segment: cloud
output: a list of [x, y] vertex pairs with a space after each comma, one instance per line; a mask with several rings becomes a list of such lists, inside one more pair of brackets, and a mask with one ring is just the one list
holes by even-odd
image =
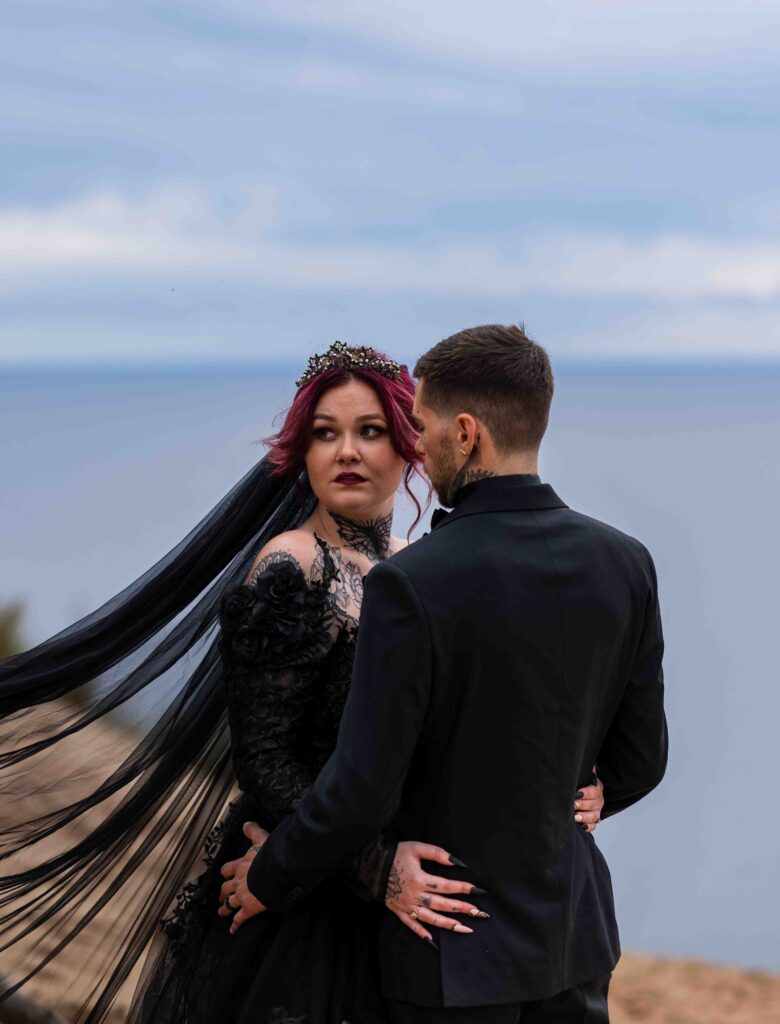
[[644, 357], [681, 359], [709, 357], [777, 359], [780, 355], [780, 309], [758, 309], [708, 303], [707, 308], [664, 309], [643, 309], [620, 317], [596, 331], [573, 329], [558, 332], [549, 348], [554, 356]]
[[27, 278], [72, 273], [80, 270], [144, 272], [162, 268], [199, 266], [206, 262], [227, 263], [246, 254], [227, 238], [215, 238], [213, 231], [204, 230], [205, 222], [213, 223], [213, 214], [203, 196], [195, 190], [172, 187], [158, 190], [137, 200], [115, 191], [101, 191], [49, 207], [8, 207], [0, 210], [0, 268], [8, 284]]
[[135, 198], [115, 191], [101, 191], [53, 207], [0, 208], [0, 264], [4, 290], [85, 272], [98, 275], [145, 275], [163, 270], [200, 277], [228, 276], [239, 282], [303, 291], [323, 289], [389, 294], [460, 294], [501, 297], [533, 293], [647, 299], [662, 302], [716, 298], [762, 303], [780, 298], [780, 242], [775, 238], [708, 239], [673, 232], [646, 239], [629, 239], [616, 234], [543, 232], [502, 237], [499, 244], [466, 237], [451, 243], [295, 244], [278, 239], [275, 230], [284, 204], [282, 187], [267, 183], [248, 190], [239, 210], [228, 216], [219, 213], [202, 192], [172, 185]]
[[366, 4], [358, 0], [304, 0], [292, 5], [280, 0], [266, 0], [259, 6], [247, 0], [224, 0], [220, 7], [253, 22], [267, 21], [271, 15], [284, 22], [343, 31], [389, 45], [472, 64], [497, 64], [557, 73], [589, 69], [603, 73], [611, 67], [634, 70], [675, 62], [689, 68], [699, 65], [715, 67], [744, 63], [746, 50], [754, 61], [770, 64], [776, 59], [776, 48], [767, 44], [777, 31], [777, 6], [775, 0], [746, 0], [738, 5], [731, 0], [655, 0], [549, 0], [545, 4], [519, 5], [511, 0], [484, 0], [479, 4], [454, 4], [445, 0], [431, 0], [423, 5], [410, 0], [396, 0], [391, 4]]
[[[775, 239], [709, 240], [678, 234], [669, 234], [646, 240], [627, 239], [617, 236], [563, 236], [539, 240], [533, 251], [533, 265], [526, 270], [526, 282], [531, 275], [541, 290], [549, 280], [554, 290], [579, 294], [643, 297], [664, 301], [715, 297], [754, 300], [769, 300], [780, 296], [780, 243]], [[534, 272], [534, 267], [543, 268], [543, 273]]]
[[[6, 317], [0, 347], [4, 357], [74, 351], [110, 358], [144, 356], [203, 358], [255, 350], [259, 295], [288, 294], [293, 308], [324, 297], [336, 302], [335, 321], [350, 323], [350, 311], [359, 309], [358, 323], [372, 323], [371, 309], [430, 307], [436, 321], [451, 307], [470, 319], [516, 317], [518, 310], [533, 308], [555, 355], [620, 356], [780, 356], [780, 242], [764, 235], [728, 241], [667, 232], [647, 239], [626, 238], [617, 233], [540, 231], [493, 240], [465, 236], [451, 244], [392, 243], [303, 244], [291, 242], [282, 230], [296, 201], [323, 219], [332, 212], [275, 182], [245, 183], [239, 202], [227, 213], [196, 189], [174, 183], [139, 195], [104, 189], [58, 205], [0, 208], [0, 292], [15, 315]], [[173, 281], [189, 290], [184, 305], [163, 299]], [[573, 313], [551, 317], [543, 311], [563, 302]], [[187, 319], [194, 292], [204, 294], [202, 305]], [[585, 305], [591, 310], [585, 320], [576, 313]], [[137, 306], [126, 305], [133, 293]]]
[[50, 1], [19, 8], [3, 44], [13, 88], [0, 108], [7, 135], [0, 214], [0, 353], [100, 350], [142, 358], [146, 351], [256, 353], [259, 338], [269, 350], [352, 329], [356, 337], [424, 339], [467, 322], [524, 317], [540, 336], [595, 351], [742, 351], [746, 337], [754, 351], [775, 344], [774, 311], [780, 309], [780, 242], [777, 238], [776, 115], [768, 85], [777, 63], [776, 2], [603, 0], [526, 5], [490, 0], [482, 4], [368, 5], [349, 0], [262, 1], [138, 3], [104, 18], [94, 0], [82, 0], [89, 28]]

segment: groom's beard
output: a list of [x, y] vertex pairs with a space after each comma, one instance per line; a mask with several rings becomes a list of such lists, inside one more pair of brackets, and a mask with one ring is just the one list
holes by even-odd
[[440, 440], [440, 451], [436, 460], [427, 467], [428, 474], [439, 501], [443, 506], [449, 508], [453, 507], [455, 495], [462, 483], [458, 470], [453, 450], [445, 434]]

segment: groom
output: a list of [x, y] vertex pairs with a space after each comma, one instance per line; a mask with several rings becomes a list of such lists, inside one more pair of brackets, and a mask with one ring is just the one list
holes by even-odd
[[[518, 328], [493, 325], [465, 330], [439, 343], [418, 361], [415, 415], [420, 434], [418, 450], [442, 504], [454, 510], [437, 516], [430, 534], [372, 570], [366, 580], [353, 681], [334, 754], [294, 814], [277, 827], [256, 857], [232, 864], [226, 889], [239, 923], [260, 910], [290, 911], [383, 829], [400, 838], [415, 837], [456, 852], [468, 868], [468, 879], [488, 892], [480, 902], [490, 919], [469, 921], [471, 936], [436, 930], [440, 949], [421, 941], [391, 913], [383, 915], [378, 940], [382, 987], [393, 1019], [399, 1022], [606, 1023], [608, 978], [620, 954], [609, 873], [593, 838], [571, 820], [571, 792], [589, 781], [594, 763], [605, 786], [604, 816], [622, 810], [648, 794], [664, 775], [667, 753], [661, 663], [663, 646], [653, 562], [640, 542], [570, 509], [537, 475], [538, 449], [547, 425], [554, 383], [547, 354]], [[423, 924], [432, 912], [423, 905], [411, 914]]]

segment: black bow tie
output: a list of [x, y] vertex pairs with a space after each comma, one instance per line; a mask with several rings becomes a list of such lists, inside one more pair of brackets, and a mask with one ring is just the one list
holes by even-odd
[[431, 517], [431, 528], [434, 529], [451, 514], [450, 512], [441, 508], [437, 508], [433, 513]]

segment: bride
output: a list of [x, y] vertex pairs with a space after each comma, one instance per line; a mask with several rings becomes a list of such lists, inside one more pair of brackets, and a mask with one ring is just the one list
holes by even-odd
[[[375, 981], [370, 939], [376, 915], [393, 912], [424, 941], [435, 944], [436, 927], [467, 933], [469, 916], [479, 916], [478, 895], [449, 851], [384, 835], [361, 852], [346, 873], [323, 884], [312, 899], [288, 915], [261, 915], [232, 936], [225, 911], [218, 915], [219, 865], [244, 854], [263, 834], [244, 824], [251, 820], [269, 831], [292, 811], [333, 750], [350, 679], [364, 578], [374, 565], [406, 544], [391, 534], [394, 497], [402, 482], [422, 514], [409, 484], [418, 470], [411, 413], [415, 387], [407, 370], [374, 350], [335, 343], [324, 355], [311, 358], [280, 432], [270, 440], [267, 456], [178, 548], [112, 602], [33, 651], [0, 665], [0, 707], [18, 740], [35, 709], [47, 708], [45, 735], [0, 753], [2, 791], [35, 765], [144, 690], [161, 696], [162, 710], [121, 763], [103, 781], [32, 821], [20, 822], [0, 835], [0, 854], [24, 853], [77, 819], [82, 835], [55, 855], [0, 880], [9, 944], [38, 934], [57, 935], [27, 977], [79, 936], [107, 906], [126, 906], [102, 951], [99, 981], [85, 1001], [79, 1021], [102, 1021], [137, 961], [147, 956], [128, 1019], [141, 1024], [305, 1024], [383, 1024], [387, 1020]], [[399, 910], [401, 877], [406, 900], [425, 892], [433, 872], [439, 894], [424, 927]], [[573, 797], [580, 827], [594, 829], [604, 799], [598, 783]], [[96, 683], [78, 706], [61, 700], [91, 681]], [[235, 781], [241, 791], [219, 816]], [[188, 879], [180, 865], [194, 866]]]

